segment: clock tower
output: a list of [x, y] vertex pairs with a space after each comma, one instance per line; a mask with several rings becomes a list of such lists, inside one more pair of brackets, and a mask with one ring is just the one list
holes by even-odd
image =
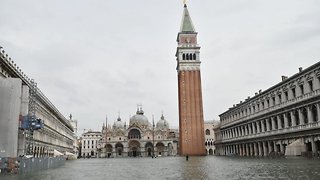
[[176, 53], [178, 80], [178, 90], [179, 112], [179, 141], [180, 155], [188, 155], [193, 156], [202, 155], [206, 155], [205, 149], [204, 130], [203, 108], [202, 97], [200, 65], [201, 63], [199, 53], [200, 55], [200, 47], [197, 42], [197, 33], [195, 30], [188, 11], [187, 5], [185, 3], [180, 31], [178, 34], [177, 39], [178, 45]]

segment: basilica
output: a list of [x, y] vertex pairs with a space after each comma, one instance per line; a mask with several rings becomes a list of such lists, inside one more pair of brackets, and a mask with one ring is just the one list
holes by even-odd
[[144, 114], [142, 107], [138, 107], [135, 115], [131, 117], [130, 116], [129, 125], [122, 121], [120, 117], [114, 122], [112, 126], [104, 125], [103, 124], [102, 131], [103, 136], [98, 145], [97, 150], [97, 156], [101, 158], [120, 157], [148, 157], [173, 156], [177, 154], [178, 148], [178, 135], [177, 130], [173, 130], [169, 128], [169, 123], [164, 119], [163, 113], [159, 121], [155, 124], [153, 119], [152, 125]]

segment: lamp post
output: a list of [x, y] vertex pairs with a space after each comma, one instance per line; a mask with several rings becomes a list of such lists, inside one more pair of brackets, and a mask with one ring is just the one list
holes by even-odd
[[155, 126], [154, 121], [154, 115], [152, 116], [153, 118], [153, 156], [152, 154], [153, 158], [155, 155], [154, 151], [155, 151], [154, 145], [155, 147], [154, 140], [154, 130]]

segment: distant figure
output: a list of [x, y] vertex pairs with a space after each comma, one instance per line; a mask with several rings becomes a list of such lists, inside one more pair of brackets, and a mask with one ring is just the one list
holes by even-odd
[[189, 158], [187, 154], [186, 156], [186, 161], [188, 161], [188, 157]]

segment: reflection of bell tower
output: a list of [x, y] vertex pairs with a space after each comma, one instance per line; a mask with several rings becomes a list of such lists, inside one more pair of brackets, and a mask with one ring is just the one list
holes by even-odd
[[200, 47], [197, 43], [197, 34], [192, 23], [186, 4], [185, 3], [183, 14], [181, 28], [177, 38], [178, 45], [176, 54], [177, 60], [178, 85], [179, 105], [179, 131], [180, 135], [179, 139], [180, 151], [180, 155], [205, 155], [204, 126], [202, 96], [201, 84], [200, 65], [200, 59], [199, 55], [200, 51]]

